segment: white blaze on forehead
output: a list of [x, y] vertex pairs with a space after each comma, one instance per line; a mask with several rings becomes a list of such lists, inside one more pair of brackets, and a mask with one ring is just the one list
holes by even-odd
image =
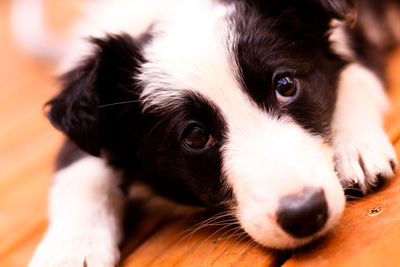
[[227, 18], [230, 9], [225, 6], [205, 0], [186, 1], [186, 3], [172, 10], [170, 14], [162, 19], [154, 28], [154, 37], [152, 43], [145, 48], [144, 55], [149, 62], [144, 64], [142, 68], [142, 74], [138, 78], [145, 84], [141, 98], [145, 101], [145, 109], [155, 109], [160, 108], [164, 109], [168, 106], [173, 106], [178, 104], [174, 101], [180, 101], [183, 95], [190, 91], [199, 93], [223, 106], [222, 110], [229, 110], [248, 104], [249, 99], [241, 92], [240, 87], [235, 77], [237, 76], [235, 62], [231, 49], [234, 42], [233, 37], [233, 26], [228, 23]]
[[329, 207], [330, 218], [325, 229], [330, 228], [342, 212], [344, 200], [343, 191], [334, 172], [332, 150], [317, 137], [314, 137], [289, 118], [280, 118], [261, 110], [241, 88], [240, 76], [234, 54], [235, 36], [234, 28], [228, 17], [232, 9], [211, 1], [196, 0], [186, 2], [155, 26], [153, 42], [145, 48], [144, 57], [149, 61], [143, 65], [141, 70], [142, 74], [138, 77], [144, 88], [141, 98], [144, 102], [144, 110], [161, 112], [180, 105], [183, 97], [190, 91], [203, 96], [218, 107], [227, 125], [227, 139], [222, 148], [222, 170], [225, 175], [227, 184], [231, 187], [238, 202], [237, 210], [239, 219], [244, 229], [255, 239], [266, 246], [283, 247], [292, 247], [299, 243], [284, 233], [266, 214], [274, 215], [278, 207], [279, 198], [290, 193], [297, 193], [309, 186], [319, 187], [324, 190]]
[[273, 118], [260, 109], [241, 88], [239, 71], [234, 53], [235, 37], [234, 27], [228, 17], [234, 8], [205, 0], [188, 1], [166, 17], [155, 28], [155, 35], [151, 44], [145, 48], [144, 56], [149, 61], [143, 65], [138, 79], [144, 86], [141, 98], [144, 102], [144, 109], [151, 111], [157, 110], [161, 111], [181, 104], [182, 98], [189, 92], [198, 93], [216, 105], [221, 111], [227, 123], [229, 128], [247, 128], [249, 119], [254, 121], [267, 121]]

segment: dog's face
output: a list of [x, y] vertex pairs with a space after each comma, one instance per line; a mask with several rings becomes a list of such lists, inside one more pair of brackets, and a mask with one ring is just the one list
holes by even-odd
[[333, 154], [330, 144], [330, 123], [335, 105], [337, 81], [345, 62], [332, 52], [329, 40], [329, 26], [331, 19], [345, 16], [346, 1], [294, 1], [274, 1], [264, 2], [229, 1], [225, 3], [193, 0], [184, 4], [155, 23], [148, 32], [137, 38], [124, 34], [93, 40], [95, 50], [80, 65], [64, 76], [64, 91], [50, 102], [51, 108], [49, 116], [54, 125], [63, 131], [83, 149], [95, 155], [101, 155], [132, 179], [143, 179], [161, 193], [178, 200], [231, 210], [244, 230], [259, 243], [268, 247], [281, 248], [296, 247], [318, 237], [331, 228], [343, 211], [344, 195], [334, 169]]

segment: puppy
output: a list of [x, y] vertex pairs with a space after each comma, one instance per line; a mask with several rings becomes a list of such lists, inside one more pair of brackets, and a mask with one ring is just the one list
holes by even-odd
[[61, 78], [63, 90], [49, 102], [48, 116], [52, 124], [66, 135], [68, 140], [61, 151], [50, 194], [50, 225], [29, 266], [115, 266], [119, 259], [118, 245], [123, 235], [121, 228], [122, 212], [125, 198], [122, 186], [138, 180], [150, 185], [156, 192], [179, 202], [205, 206], [214, 211], [230, 211], [245, 232], [262, 246], [279, 249], [295, 248], [316, 239], [332, 229], [342, 214], [345, 202], [344, 189], [357, 189], [364, 195], [392, 176], [397, 162], [393, 147], [382, 129], [382, 116], [388, 105], [382, 75], [384, 54], [396, 41], [393, 16], [396, 1], [360, 1], [356, 3], [350, 0], [272, 0], [268, 1], [232, 0], [120, 0], [111, 2], [101, 1], [87, 9], [88, 19], [79, 24], [75, 30], [77, 37], [68, 42], [60, 64], [66, 72]]

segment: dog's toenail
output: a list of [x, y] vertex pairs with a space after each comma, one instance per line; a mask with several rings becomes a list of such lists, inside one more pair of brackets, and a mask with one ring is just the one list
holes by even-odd
[[384, 185], [386, 180], [384, 174], [379, 174], [375, 177], [377, 178], [376, 182], [371, 188], [372, 190], [376, 190], [380, 188]]

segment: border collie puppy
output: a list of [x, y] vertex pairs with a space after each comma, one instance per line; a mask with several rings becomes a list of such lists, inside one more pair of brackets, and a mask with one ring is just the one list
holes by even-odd
[[395, 1], [360, 1], [356, 3], [350, 0], [252, 0], [120, 0], [116, 1], [98, 1], [88, 9], [87, 19], [76, 27], [76, 37], [67, 43], [61, 65], [66, 71], [62, 78], [63, 91], [49, 102], [49, 120], [69, 138], [61, 152], [50, 195], [50, 225], [29, 266], [115, 266], [119, 259], [118, 245], [122, 237], [121, 224], [124, 202], [123, 185], [138, 181], [148, 184], [158, 193], [180, 202], [205, 206], [216, 211], [231, 211], [243, 230], [258, 243], [267, 247], [279, 249], [295, 248], [318, 238], [333, 228], [342, 214], [345, 202], [344, 189], [355, 188], [366, 194], [393, 176], [397, 160], [393, 148], [382, 127], [382, 115], [388, 105], [382, 80], [383, 55], [396, 39]]

